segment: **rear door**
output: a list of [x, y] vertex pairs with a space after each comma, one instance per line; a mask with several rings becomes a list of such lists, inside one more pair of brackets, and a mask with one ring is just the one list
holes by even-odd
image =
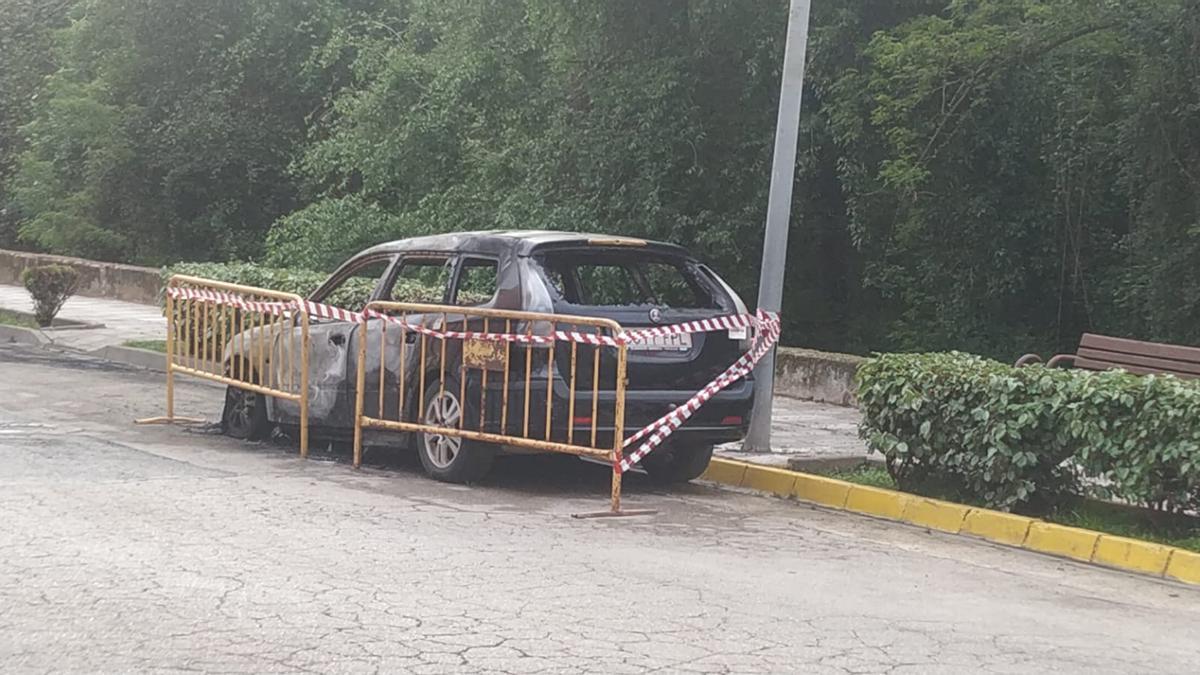
[[[736, 313], [738, 302], [694, 261], [682, 256], [644, 249], [587, 247], [583, 249], [552, 250], [535, 256], [536, 263], [550, 291], [556, 313], [610, 318], [620, 323], [626, 330], [668, 325]], [[629, 353], [629, 385], [630, 389], [653, 390], [694, 391], [714, 378], [740, 356], [740, 336], [721, 331], [668, 337], [631, 345]]]
[[[426, 345], [426, 369], [435, 369], [438, 363], [428, 357], [439, 355], [434, 339], [422, 340], [418, 331], [404, 330], [396, 323], [385, 326], [381, 318], [368, 319], [366, 354], [364, 374], [364, 411], [370, 416], [386, 419], [411, 421], [411, 416], [401, 416], [399, 394], [400, 372], [404, 368], [406, 384], [416, 382], [421, 364], [420, 345]], [[386, 279], [377, 296], [379, 300], [403, 303], [441, 305], [447, 298], [453, 257], [443, 253], [408, 253], [399, 258], [390, 276]], [[442, 315], [413, 312], [404, 317], [408, 325], [423, 325], [434, 329], [442, 327]], [[355, 376], [357, 372], [359, 347], [357, 334], [352, 337], [349, 350], [348, 372]], [[416, 400], [409, 396], [417, 387], [407, 386], [405, 406], [412, 406]], [[381, 381], [384, 395], [380, 398]]]

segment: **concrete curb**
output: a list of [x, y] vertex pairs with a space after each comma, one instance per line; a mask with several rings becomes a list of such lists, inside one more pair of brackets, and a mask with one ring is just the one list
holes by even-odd
[[166, 368], [165, 361], [166, 357], [164, 353], [143, 349], [119, 345], [111, 345], [89, 352], [93, 356], [106, 360], [158, 372], [165, 372]]
[[[89, 355], [104, 360], [150, 371], [165, 374], [166, 370], [166, 353], [121, 345], [111, 345], [88, 352]], [[202, 386], [224, 389], [226, 384], [203, 378], [188, 376], [176, 380], [177, 384], [181, 382], [193, 383]], [[205, 362], [201, 365], [204, 369], [214, 372], [219, 372], [220, 368], [209, 362]]]
[[48, 338], [39, 330], [18, 326], [13, 326], [4, 324], [0, 324], [0, 343], [17, 343], [35, 345], [41, 345], [48, 344], [52, 341]]
[[1200, 553], [1159, 544], [1050, 523], [1038, 519], [931, 499], [890, 490], [859, 485], [826, 477], [723, 459], [714, 458], [701, 479], [904, 523], [948, 533], [973, 536], [993, 542], [1112, 568], [1193, 584], [1200, 585]]

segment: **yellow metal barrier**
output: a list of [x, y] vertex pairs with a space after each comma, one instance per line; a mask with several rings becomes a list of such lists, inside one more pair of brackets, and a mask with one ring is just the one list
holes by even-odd
[[197, 420], [175, 416], [174, 379], [176, 374], [193, 376], [299, 404], [300, 456], [308, 456], [309, 317], [299, 295], [180, 275], [175, 275], [167, 283], [165, 313], [167, 320], [166, 358], [167, 389], [166, 416], [137, 421], [143, 424]]
[[[553, 338], [559, 330], [615, 338], [623, 331], [617, 322], [599, 318], [409, 303], [373, 302], [364, 311], [369, 318], [358, 343], [354, 441], [354, 466], [361, 464], [364, 429], [418, 433], [598, 459], [612, 464], [611, 511], [599, 515], [632, 515], [621, 511], [621, 462], [624, 430], [627, 347], [624, 343], [601, 345]], [[432, 403], [458, 411], [454, 416], [439, 415]], [[447, 384], [458, 386], [447, 400]]]

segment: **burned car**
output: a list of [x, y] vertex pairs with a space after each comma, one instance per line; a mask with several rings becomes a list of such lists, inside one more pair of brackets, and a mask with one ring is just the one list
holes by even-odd
[[[492, 231], [437, 235], [390, 242], [367, 249], [344, 263], [308, 300], [324, 304], [357, 288], [353, 311], [374, 300], [611, 319], [626, 331], [747, 313], [741, 298], [714, 272], [676, 245], [622, 237], [539, 231]], [[354, 428], [360, 348], [365, 355], [364, 399], [406, 410], [405, 415], [434, 424], [461, 424], [463, 416], [482, 416], [461, 393], [485, 387], [481, 399], [496, 407], [504, 389], [519, 386], [536, 389], [522, 392], [525, 400], [547, 401], [546, 413], [531, 420], [535, 428], [544, 424], [548, 434], [573, 421], [549, 410], [574, 410], [575, 386], [565, 387], [561, 374], [579, 358], [585, 362], [593, 356], [565, 344], [553, 347], [548, 359], [532, 359], [526, 369], [534, 376], [519, 383], [502, 378], [462, 380], [457, 370], [422, 372], [415, 358], [384, 359], [374, 338], [383, 329], [383, 339], [407, 340], [411, 355], [417, 334], [387, 333], [380, 321], [352, 322], [311, 317], [308, 399], [310, 425], [317, 436], [345, 436]], [[675, 409], [736, 361], [749, 345], [748, 331], [733, 328], [709, 333], [663, 335], [628, 345], [623, 433], [639, 429]], [[743, 439], [754, 394], [753, 379], [745, 378], [720, 391], [659, 449], [642, 459], [642, 469], [661, 482], [684, 482], [700, 476], [708, 466], [715, 444]], [[514, 450], [450, 435], [410, 432], [399, 438], [374, 439], [373, 444], [415, 444], [425, 470], [436, 479], [457, 482], [478, 480], [490, 469], [495, 454]], [[221, 423], [228, 435], [246, 439], [264, 438], [276, 426], [295, 425], [300, 418], [297, 403], [230, 386]], [[421, 378], [422, 389], [396, 401], [394, 380]], [[575, 418], [593, 424], [601, 436], [614, 437], [614, 419]], [[616, 380], [597, 377], [588, 390], [611, 394]], [[227, 363], [240, 358], [232, 341], [224, 353]]]

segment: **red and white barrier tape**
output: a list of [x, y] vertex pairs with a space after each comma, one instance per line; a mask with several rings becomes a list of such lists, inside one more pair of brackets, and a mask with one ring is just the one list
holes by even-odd
[[295, 303], [291, 301], [285, 302], [263, 302], [248, 300], [240, 295], [209, 289], [204, 289], [180, 287], [171, 287], [166, 291], [172, 298], [197, 300], [209, 303], [229, 305], [249, 311], [279, 315], [294, 307]]
[[722, 330], [746, 329], [758, 325], [758, 318], [751, 314], [733, 315], [678, 324], [625, 331], [615, 336], [575, 331], [554, 330], [545, 335], [458, 331], [441, 331], [423, 326], [410, 324], [403, 320], [368, 309], [366, 314], [373, 318], [380, 318], [435, 338], [458, 339], [474, 339], [501, 342], [515, 342], [539, 344], [548, 344], [558, 341], [583, 343], [592, 345], [617, 347], [626, 344], [645, 342], [652, 338], [689, 333], [712, 332]]
[[624, 448], [630, 446], [648, 435], [648, 439], [635, 451], [624, 457], [614, 465], [614, 469], [622, 473], [628, 471], [656, 448], [717, 393], [750, 374], [756, 365], [777, 342], [781, 331], [779, 315], [761, 311], [755, 319], [761, 329], [756, 338], [756, 345], [716, 378], [710, 382], [686, 402], [629, 437], [623, 443]]
[[332, 306], [305, 300], [302, 304], [305, 311], [311, 316], [322, 318], [354, 323], [363, 323], [367, 320], [365, 313], [348, 310]]
[[[306, 300], [299, 303], [310, 316], [354, 323], [363, 323], [369, 318], [379, 318], [437, 339], [475, 339], [491, 341], [548, 344], [559, 341], [616, 347], [625, 344], [645, 342], [653, 338], [690, 333], [699, 333], [750, 328], [759, 324], [758, 318], [751, 314], [731, 315], [670, 325], [628, 330], [615, 336], [575, 331], [555, 330], [545, 335], [460, 331], [443, 331], [420, 325], [414, 325], [402, 319], [369, 309], [359, 312]], [[250, 311], [280, 314], [297, 306], [296, 302], [262, 302], [247, 300], [239, 295], [207, 289], [173, 287], [168, 289], [168, 294], [174, 297], [231, 305]]]
[[[781, 330], [779, 314], [759, 310], [757, 314], [732, 315], [677, 324], [625, 331], [615, 336], [556, 330], [546, 335], [459, 331], [441, 331], [369, 309], [358, 312], [305, 300], [299, 306], [311, 316], [354, 323], [363, 323], [369, 318], [378, 318], [437, 339], [472, 339], [503, 342], [546, 344], [562, 341], [614, 347], [672, 335], [756, 328], [754, 347], [687, 401], [624, 440], [623, 447], [629, 447], [641, 440], [646, 439], [636, 450], [615, 463], [614, 469], [624, 474], [661, 444], [717, 393], [750, 374], [756, 365], [778, 341]], [[247, 300], [239, 295], [207, 289], [172, 287], [167, 292], [171, 297], [190, 299], [235, 306], [250, 311], [279, 314], [298, 307], [296, 302], [259, 302]]]

